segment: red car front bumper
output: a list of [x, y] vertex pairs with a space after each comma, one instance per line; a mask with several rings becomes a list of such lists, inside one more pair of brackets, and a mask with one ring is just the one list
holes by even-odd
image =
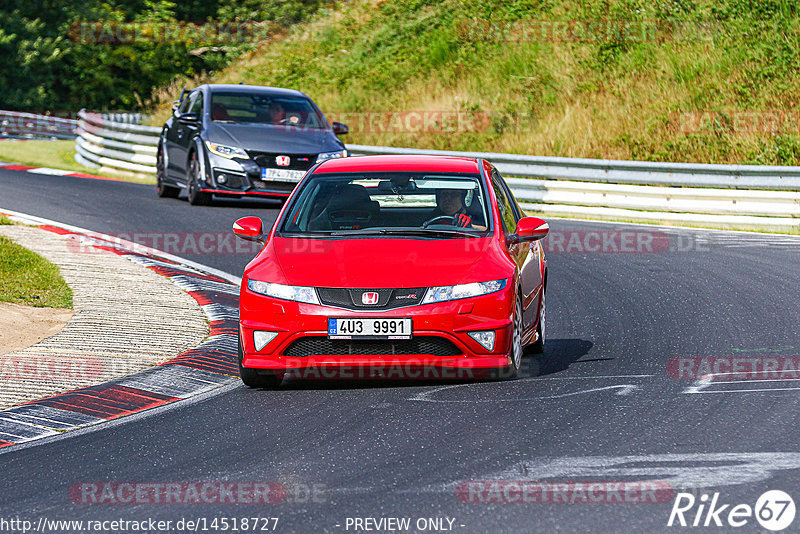
[[[300, 303], [267, 297], [250, 291], [244, 283], [240, 299], [240, 330], [244, 367], [275, 370], [348, 367], [357, 368], [367, 367], [384, 368], [389, 372], [396, 367], [410, 372], [425, 368], [456, 369], [504, 369], [510, 364], [508, 356], [511, 338], [513, 303], [516, 297], [510, 287], [491, 294], [459, 300], [378, 311], [355, 311], [329, 306]], [[331, 317], [411, 317], [414, 342], [394, 341], [370, 341], [365, 344], [355, 341], [329, 341], [327, 335], [327, 320]], [[495, 332], [494, 348], [490, 352], [467, 333], [488, 330]], [[277, 332], [276, 337], [258, 352], [254, 346], [253, 331]], [[410, 354], [409, 349], [422, 349]]]

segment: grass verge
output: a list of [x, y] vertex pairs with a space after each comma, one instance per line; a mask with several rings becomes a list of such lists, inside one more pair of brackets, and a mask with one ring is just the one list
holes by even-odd
[[[455, 150], [488, 151], [555, 156], [686, 162], [797, 165], [800, 160], [800, 137], [797, 126], [800, 109], [800, 13], [797, 2], [738, 0], [535, 0], [352, 0], [321, 9], [309, 24], [296, 26], [286, 38], [263, 44], [223, 70], [192, 79], [178, 79], [155, 93], [154, 124], [163, 124], [181, 87], [205, 83], [250, 83], [299, 89], [313, 97], [330, 119], [350, 123], [349, 143]], [[418, 120], [404, 122], [405, 112], [462, 112], [468, 120], [444, 121], [429, 128]]]
[[[72, 308], [72, 291], [60, 275], [58, 267], [31, 251], [17, 244], [7, 237], [0, 236], [0, 295], [0, 301], [39, 307], [62, 308]], [[11, 224], [8, 219], [0, 216], [0, 225]]]
[[46, 167], [86, 173], [109, 178], [119, 179], [130, 182], [136, 183], [155, 184], [155, 177], [135, 177], [123, 174], [109, 173], [99, 174], [94, 171], [79, 164], [74, 160], [75, 148], [75, 142], [71, 140], [5, 140], [0, 143], [0, 160], [29, 166]]

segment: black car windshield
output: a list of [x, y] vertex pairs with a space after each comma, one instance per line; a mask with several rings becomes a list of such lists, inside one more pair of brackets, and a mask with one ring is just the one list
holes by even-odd
[[326, 120], [317, 110], [310, 100], [302, 97], [278, 95], [260, 92], [247, 93], [241, 92], [211, 92], [211, 120], [217, 122], [269, 124], [302, 128], [321, 129], [329, 128]]
[[355, 236], [362, 235], [394, 237], [399, 236], [427, 237], [437, 239], [484, 236], [491, 228], [491, 220], [488, 214], [485, 189], [478, 174], [409, 173], [394, 172], [390, 173], [328, 174], [314, 174], [306, 181], [288, 210], [279, 229], [282, 234], [307, 237], [320, 236]]

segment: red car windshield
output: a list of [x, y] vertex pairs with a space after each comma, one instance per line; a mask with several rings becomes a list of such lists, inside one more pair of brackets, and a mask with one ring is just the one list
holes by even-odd
[[284, 234], [311, 236], [332, 236], [370, 234], [391, 236], [406, 234], [438, 238], [483, 236], [492, 228], [484, 188], [478, 175], [407, 173], [390, 173], [330, 174], [312, 175], [304, 184], [284, 217], [280, 230]]

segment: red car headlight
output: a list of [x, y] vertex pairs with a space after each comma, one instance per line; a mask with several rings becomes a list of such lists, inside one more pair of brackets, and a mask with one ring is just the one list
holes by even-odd
[[507, 283], [506, 279], [492, 281], [463, 284], [448, 286], [432, 287], [428, 289], [424, 298], [421, 304], [426, 304], [466, 298], [483, 295], [499, 291], [505, 287]]
[[248, 279], [247, 284], [248, 289], [254, 292], [275, 298], [306, 303], [313, 304], [320, 304], [316, 290], [312, 287], [293, 286], [263, 282], [258, 280]]

